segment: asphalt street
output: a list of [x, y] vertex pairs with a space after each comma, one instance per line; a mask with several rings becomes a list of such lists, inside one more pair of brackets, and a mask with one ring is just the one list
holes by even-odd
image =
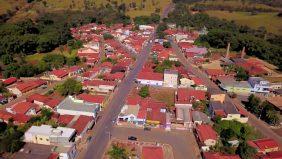
[[[134, 67], [120, 84], [113, 98], [105, 109], [102, 117], [98, 123], [94, 126], [94, 133], [90, 142], [89, 141], [88, 149], [85, 154], [83, 158], [90, 159], [98, 159], [102, 158], [111, 135], [111, 133], [113, 130], [114, 121], [116, 120], [119, 113], [125, 101], [126, 96], [128, 95], [136, 77], [139, 72], [140, 72], [148, 57], [152, 46], [152, 43], [146, 43], [146, 44], [143, 48], [138, 57]], [[153, 40], [156, 34], [152, 34], [151, 40]]]

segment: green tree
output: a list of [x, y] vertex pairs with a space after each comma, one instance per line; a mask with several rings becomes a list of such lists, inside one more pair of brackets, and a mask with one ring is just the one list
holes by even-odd
[[251, 94], [248, 98], [248, 102], [246, 104], [246, 109], [257, 116], [259, 116], [261, 113], [262, 109], [260, 105], [261, 105], [261, 100], [253, 94]]
[[59, 93], [63, 96], [78, 94], [81, 92], [82, 88], [82, 84], [74, 79], [72, 78], [70, 78], [66, 80], [63, 84], [59, 85], [58, 85], [57, 89]]
[[249, 76], [247, 72], [246, 72], [244, 68], [240, 67], [236, 69], [237, 73], [236, 74], [236, 78], [238, 81], [247, 80], [248, 80]]
[[121, 147], [117, 145], [113, 145], [111, 149], [108, 153], [111, 159], [129, 159], [129, 157], [127, 153], [126, 154], [126, 149]]
[[145, 86], [141, 87], [141, 88], [139, 92], [139, 96], [143, 97], [141, 98], [145, 98], [149, 96], [150, 96], [149, 89], [149, 87], [148, 86]]
[[72, 66], [77, 65], [80, 61], [79, 57], [75, 56], [76, 57], [70, 57], [66, 59], [66, 63], [68, 66]]
[[9, 54], [4, 54], [6, 55], [2, 55], [1, 58], [2, 61], [4, 65], [7, 65], [13, 62], [14, 61], [13, 57]]
[[104, 33], [103, 36], [104, 40], [113, 39], [115, 37], [109, 33]]
[[167, 48], [171, 48], [171, 43], [169, 42], [163, 42], [163, 47]]
[[245, 142], [241, 142], [238, 147], [236, 151], [237, 154], [243, 159], [248, 159], [253, 158], [256, 153], [257, 153], [256, 149], [250, 146]]

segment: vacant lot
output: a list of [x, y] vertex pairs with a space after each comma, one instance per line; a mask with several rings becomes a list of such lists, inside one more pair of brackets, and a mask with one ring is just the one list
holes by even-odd
[[150, 97], [159, 101], [161, 101], [167, 104], [167, 106], [172, 107], [170, 106], [174, 106], [174, 99], [175, 93], [175, 89], [165, 88], [150, 87]]
[[221, 11], [209, 10], [211, 11], [206, 11], [207, 14], [211, 16], [220, 18], [221, 19], [225, 19], [230, 21], [232, 20], [241, 25], [246, 25], [250, 27], [255, 29], [261, 26], [265, 27], [266, 28], [268, 32], [270, 32], [282, 35], [282, 18], [277, 16], [278, 13], [274, 12], [270, 13], [260, 13], [256, 15], [252, 15], [248, 12], [235, 12]]

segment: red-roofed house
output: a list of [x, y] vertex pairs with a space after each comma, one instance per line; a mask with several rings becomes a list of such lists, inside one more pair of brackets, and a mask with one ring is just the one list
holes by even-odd
[[144, 113], [144, 109], [146, 114], [143, 114], [144, 116], [145, 115], [146, 120], [146, 124], [153, 126], [157, 126], [155, 127], [161, 126], [165, 127], [166, 125], [166, 104], [162, 102], [157, 101], [150, 99], [144, 99], [146, 100], [142, 100], [140, 104], [140, 108], [139, 111], [141, 111], [141, 114], [140, 114], [137, 115], [140, 117], [140, 115], [142, 116], [142, 112], [143, 113]]
[[162, 147], [145, 146], [144, 146], [143, 145], [142, 152], [142, 159], [164, 159], [164, 155]]
[[86, 102], [98, 104], [100, 104], [100, 106], [102, 106], [105, 99], [105, 96], [101, 95], [94, 95], [83, 93], [84, 94], [79, 94], [77, 97], [77, 98]]
[[94, 125], [94, 119], [93, 117], [80, 115], [76, 122], [71, 126], [71, 128], [75, 129], [77, 133], [78, 138], [79, 137], [82, 137], [86, 132], [89, 129]]
[[33, 103], [27, 102], [20, 102], [8, 108], [6, 108], [7, 111], [14, 114], [20, 114], [31, 115], [35, 115], [40, 111], [40, 107], [37, 105]]
[[59, 115], [58, 119], [57, 120], [58, 123], [63, 124], [67, 126], [74, 118], [76, 116], [70, 115]]
[[13, 114], [4, 110], [0, 110], [0, 121], [3, 122], [8, 123], [9, 121], [9, 119], [13, 119], [13, 123], [17, 125], [22, 124], [24, 124], [28, 122], [30, 118], [30, 117], [24, 114]]
[[40, 107], [44, 107], [52, 109], [56, 107], [60, 102], [60, 100], [51, 98], [52, 97], [47, 97], [47, 96], [36, 93], [31, 95], [25, 100], [28, 102], [34, 103], [40, 106]]
[[197, 136], [201, 144], [203, 150], [209, 150], [210, 145], [211, 146], [215, 146], [216, 142], [217, 144], [218, 136], [214, 129], [209, 125], [205, 124], [200, 124], [202, 125], [197, 125], [196, 128]]
[[68, 72], [64, 70], [55, 70], [51, 71], [49, 75], [50, 79], [51, 80], [60, 81], [67, 77], [68, 76]]
[[191, 80], [193, 80], [195, 85], [195, 90], [198, 90], [207, 91], [207, 88], [204, 83], [200, 78], [196, 77], [191, 77]]
[[271, 139], [257, 139], [259, 140], [248, 141], [248, 144], [253, 147], [256, 148], [259, 153], [265, 153], [277, 151], [279, 150], [279, 145], [275, 140]]
[[8, 90], [12, 93], [18, 96], [18, 97], [23, 95], [22, 94], [32, 90], [39, 87], [43, 85], [46, 85], [47, 83], [46, 81], [42, 80], [34, 80], [32, 81], [24, 82], [16, 84], [14, 87], [8, 87]]
[[214, 79], [220, 76], [225, 76], [225, 74], [224, 70], [220, 69], [207, 69], [205, 70], [206, 74], [210, 77], [208, 78]]
[[266, 155], [261, 158], [262, 159], [282, 159], [282, 151], [277, 151], [273, 152], [270, 152], [266, 154]]
[[6, 79], [2, 82], [7, 86], [8, 85], [10, 85], [16, 82], [17, 80], [17, 78], [15, 77], [11, 77]]
[[206, 98], [206, 93], [204, 91], [191, 89], [185, 88], [180, 88], [176, 91], [175, 96], [175, 104], [176, 108], [178, 106], [185, 106], [192, 107], [192, 103], [196, 101], [203, 100], [207, 99]]
[[117, 72], [115, 73], [108, 73], [104, 74], [103, 79], [107, 81], [121, 81], [125, 75], [125, 73], [123, 72]]
[[149, 72], [140, 72], [138, 75], [136, 81], [137, 79], [137, 82], [143, 85], [159, 86], [162, 86], [163, 84], [163, 74], [159, 73]]
[[232, 155], [226, 154], [222, 154], [218, 152], [204, 152], [203, 155], [203, 159], [240, 159], [239, 155]]

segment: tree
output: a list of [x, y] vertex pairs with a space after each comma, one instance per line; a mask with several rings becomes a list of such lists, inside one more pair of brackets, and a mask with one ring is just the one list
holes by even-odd
[[239, 81], [246, 80], [250, 77], [249, 76], [245, 70], [244, 68], [240, 67], [236, 69], [237, 71], [236, 75], [236, 79]]
[[4, 54], [6, 55], [2, 55], [1, 58], [2, 61], [4, 65], [7, 65], [13, 62], [14, 61], [12, 56], [9, 54]]
[[141, 88], [139, 92], [139, 96], [143, 97], [141, 98], [145, 98], [149, 96], [150, 96], [149, 89], [149, 87], [148, 86], [145, 86], [141, 87]]
[[111, 149], [108, 153], [111, 159], [128, 159], [129, 157], [127, 153], [126, 154], [126, 149], [121, 147], [117, 145], [113, 145]]
[[62, 84], [57, 87], [58, 92], [63, 96], [72, 95], [80, 93], [82, 89], [82, 84], [74, 79], [72, 78], [67, 79], [63, 84]]
[[109, 33], [104, 33], [103, 36], [104, 40], [113, 39], [115, 37]]
[[238, 147], [236, 151], [236, 155], [237, 154], [243, 159], [248, 159], [253, 158], [256, 153], [257, 153], [256, 149], [250, 146], [245, 142], [241, 142]]
[[163, 42], [163, 47], [167, 48], [171, 48], [171, 43], [169, 42]]
[[259, 116], [260, 115], [262, 110], [260, 104], [261, 104], [261, 100], [253, 94], [251, 94], [248, 98], [248, 102], [246, 104], [246, 109], [257, 116]]
[[77, 65], [80, 61], [79, 57], [75, 56], [76, 57], [70, 57], [66, 59], [66, 63], [68, 66], [72, 66]]

